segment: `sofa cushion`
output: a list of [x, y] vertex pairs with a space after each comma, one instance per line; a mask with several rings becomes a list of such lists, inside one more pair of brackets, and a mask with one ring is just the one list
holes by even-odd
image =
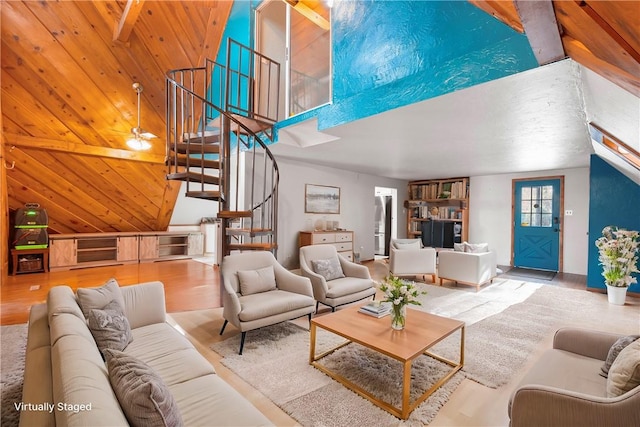
[[366, 279], [355, 277], [344, 277], [327, 283], [328, 289], [326, 295], [327, 298], [338, 298], [347, 295], [349, 295], [372, 288], [372, 282], [370, 279]]
[[121, 291], [116, 279], [112, 278], [107, 281], [103, 286], [96, 288], [78, 288], [77, 293], [78, 301], [85, 318], [88, 318], [91, 309], [101, 309], [114, 300], [124, 309], [125, 305]]
[[47, 303], [49, 322], [52, 317], [63, 313], [76, 315], [80, 320], [85, 320], [85, 317], [80, 308], [74, 292], [69, 286], [61, 285], [60, 286], [56, 286], [50, 289], [47, 295]]
[[169, 386], [172, 393], [182, 414], [183, 421], [186, 426], [223, 426], [246, 427], [269, 426], [274, 425], [243, 396], [216, 374], [211, 374]]
[[242, 322], [246, 322], [264, 318], [285, 313], [299, 309], [308, 307], [313, 305], [313, 299], [309, 296], [299, 294], [280, 290], [270, 292], [266, 293], [242, 296], [239, 299], [241, 306], [241, 311], [238, 316]]
[[275, 290], [276, 288], [276, 284], [274, 270], [273, 266], [269, 266], [254, 270], [237, 271], [240, 290], [241, 295], [248, 295]]
[[182, 419], [178, 407], [170, 391], [158, 374], [143, 361], [125, 353], [111, 349], [106, 349], [104, 353], [106, 357], [110, 383], [130, 424], [134, 426], [182, 426]]
[[324, 277], [325, 281], [329, 281], [345, 277], [339, 260], [336, 256], [326, 259], [312, 260], [312, 267], [314, 272]]
[[609, 350], [607, 357], [603, 365], [602, 364], [600, 375], [607, 378], [609, 370], [612, 364], [620, 352], [627, 346], [633, 342], [640, 337], [640, 335], [630, 335], [621, 337], [613, 344]]
[[159, 374], [168, 386], [177, 383], [187, 381], [202, 375], [215, 373], [213, 366], [197, 352], [187, 338], [167, 323], [163, 323], [137, 328], [132, 331], [135, 340], [123, 351], [127, 354], [141, 359]]
[[122, 307], [114, 300], [101, 309], [90, 309], [88, 319], [88, 325], [99, 349], [103, 353], [106, 348], [123, 351], [133, 339], [131, 329]]
[[613, 397], [619, 396], [627, 392], [640, 385], [640, 338], [636, 340], [624, 348], [615, 359], [611, 366], [607, 381], [607, 397]]

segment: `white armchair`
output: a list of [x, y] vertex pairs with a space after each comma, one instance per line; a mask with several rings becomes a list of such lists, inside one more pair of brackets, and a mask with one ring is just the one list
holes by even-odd
[[491, 282], [496, 275], [497, 258], [495, 252], [487, 248], [485, 252], [440, 251], [438, 254], [438, 275], [441, 287], [444, 280], [451, 280], [458, 283], [475, 286], [477, 291], [483, 285]]
[[301, 317], [307, 315], [311, 321], [311, 315], [314, 310], [314, 302], [312, 287], [309, 279], [295, 274], [287, 270], [279, 264], [271, 252], [263, 251], [256, 251], [225, 256], [221, 265], [221, 273], [223, 285], [223, 314], [224, 322], [219, 335], [222, 335], [226, 326], [230, 322], [242, 332], [239, 354], [242, 354], [244, 344], [247, 331]]
[[[312, 284], [314, 297], [316, 301], [316, 313], [320, 303], [331, 307], [333, 312], [337, 306], [350, 303], [373, 296], [375, 297], [376, 289], [367, 267], [350, 261], [338, 254], [335, 246], [328, 244], [301, 246], [299, 253], [301, 271], [302, 275], [310, 279]], [[330, 268], [320, 271], [317, 267], [322, 263], [330, 264]], [[326, 263], [332, 259], [335, 263]]]
[[395, 276], [422, 276], [426, 282], [426, 275], [431, 275], [432, 282], [436, 282], [436, 252], [435, 248], [429, 247], [422, 247], [420, 239], [393, 239], [391, 242], [389, 262], [389, 272]]

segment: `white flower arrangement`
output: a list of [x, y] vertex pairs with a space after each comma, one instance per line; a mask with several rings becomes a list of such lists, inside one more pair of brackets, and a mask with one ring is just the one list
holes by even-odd
[[380, 289], [385, 295], [383, 302], [392, 302], [392, 326], [396, 325], [395, 329], [400, 329], [404, 327], [406, 320], [405, 316], [406, 314], [405, 307], [410, 304], [415, 305], [422, 305], [418, 298], [419, 295], [426, 294], [424, 291], [420, 291], [414, 283], [400, 279], [390, 274], [380, 283]]
[[639, 272], [637, 267], [638, 257], [637, 253], [640, 245], [640, 233], [637, 231], [631, 231], [619, 228], [615, 226], [607, 226], [602, 231], [602, 236], [596, 240], [595, 244], [599, 250], [599, 262], [603, 267], [602, 274], [607, 285], [617, 287], [627, 287], [634, 283], [637, 283], [637, 279], [631, 275]]

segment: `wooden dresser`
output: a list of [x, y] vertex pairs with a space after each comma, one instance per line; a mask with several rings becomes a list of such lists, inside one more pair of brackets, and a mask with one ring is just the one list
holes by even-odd
[[301, 231], [299, 234], [299, 247], [320, 244], [333, 244], [336, 248], [339, 254], [351, 261], [354, 261], [353, 252], [354, 231], [339, 231]]

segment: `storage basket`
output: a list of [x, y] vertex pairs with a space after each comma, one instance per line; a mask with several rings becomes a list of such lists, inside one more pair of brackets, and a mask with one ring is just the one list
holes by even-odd
[[38, 258], [21, 258], [18, 263], [19, 265], [18, 272], [29, 272], [42, 270], [42, 259]]

